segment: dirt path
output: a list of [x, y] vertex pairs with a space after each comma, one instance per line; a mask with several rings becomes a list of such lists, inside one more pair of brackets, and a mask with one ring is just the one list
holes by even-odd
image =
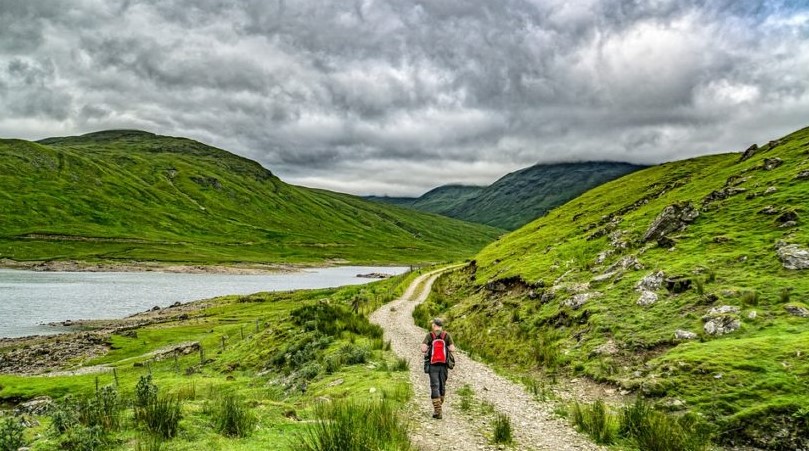
[[423, 275], [416, 279], [401, 298], [382, 307], [371, 315], [371, 321], [383, 327], [386, 339], [390, 340], [395, 353], [411, 362], [410, 378], [415, 392], [414, 401], [408, 410], [412, 427], [411, 439], [414, 445], [421, 450], [431, 450], [436, 449], [466, 451], [504, 449], [490, 444], [485, 434], [490, 433], [491, 426], [484, 423], [488, 419], [461, 411], [455, 391], [466, 384], [472, 388], [475, 398], [492, 404], [497, 412], [505, 414], [510, 418], [514, 433], [515, 446], [509, 449], [526, 450], [601, 450], [584, 436], [576, 432], [564, 421], [557, 418], [552, 412], [553, 405], [538, 402], [522, 387], [494, 373], [488, 366], [470, 359], [461, 352], [456, 353], [456, 369], [450, 372], [447, 394], [442, 420], [431, 419], [432, 408], [430, 404], [429, 383], [422, 369], [419, 345], [427, 332], [413, 323], [412, 314], [414, 307], [426, 299], [435, 280], [442, 270]]

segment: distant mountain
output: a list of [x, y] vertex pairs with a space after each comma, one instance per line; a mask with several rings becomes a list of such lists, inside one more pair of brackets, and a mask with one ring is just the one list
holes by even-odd
[[0, 139], [0, 259], [27, 260], [148, 260], [199, 263], [262, 262], [269, 263], [343, 261], [370, 263], [439, 261], [467, 257], [501, 234], [498, 229], [372, 202], [354, 196], [288, 185], [256, 162], [189, 139], [161, 136], [141, 131], [117, 130], [63, 138], [51, 138], [36, 142]]
[[418, 198], [402, 198], [374, 197], [369, 199], [398, 205], [510, 230], [515, 229], [545, 214], [550, 210], [597, 186], [643, 168], [633, 164], [608, 162], [586, 162], [582, 163], [540, 164], [508, 174], [488, 187], [478, 187], [451, 185], [439, 187]]
[[483, 191], [485, 187], [458, 185], [445, 185], [434, 189], [417, 198], [405, 197], [369, 196], [368, 200], [387, 203], [412, 208], [423, 211], [449, 216], [449, 213], [459, 208], [467, 201], [471, 200]]

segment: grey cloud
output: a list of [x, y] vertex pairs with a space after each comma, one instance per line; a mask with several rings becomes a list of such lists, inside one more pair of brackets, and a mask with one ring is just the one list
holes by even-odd
[[417, 194], [443, 182], [487, 183], [508, 171], [539, 162], [600, 159], [650, 163], [739, 148], [801, 127], [809, 107], [809, 8], [799, 2], [778, 1], [618, 0], [504, 0], [496, 3], [486, 0], [361, 0], [334, 2], [241, 0], [207, 0], [102, 2], [98, 0], [9, 0], [0, 5], [0, 135], [34, 138], [118, 127], [146, 128], [155, 132], [196, 138], [256, 159], [292, 181], [360, 193]]

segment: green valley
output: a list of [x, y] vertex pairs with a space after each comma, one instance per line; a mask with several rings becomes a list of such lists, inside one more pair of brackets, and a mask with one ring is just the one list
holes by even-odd
[[501, 233], [498, 229], [366, 201], [358, 197], [286, 184], [257, 163], [189, 139], [160, 136], [145, 132], [124, 130], [93, 133], [77, 137], [51, 138], [36, 142], [17, 140], [0, 140], [0, 258], [21, 261], [60, 260], [101, 261], [156, 261], [199, 264], [238, 263], [319, 263], [340, 262], [363, 263], [413, 263], [467, 258]]
[[765, 449], [801, 449], [809, 444], [809, 306], [809, 231], [806, 227], [809, 201], [809, 128], [744, 152], [713, 155], [650, 167], [593, 189], [485, 248], [465, 269], [439, 279], [430, 300], [413, 313], [420, 322], [435, 315], [445, 315], [460, 345], [510, 374], [547, 381], [564, 376], [606, 383], [625, 393], [641, 394], [663, 409], [677, 413], [692, 412], [713, 428], [715, 442], [731, 445], [751, 444]]

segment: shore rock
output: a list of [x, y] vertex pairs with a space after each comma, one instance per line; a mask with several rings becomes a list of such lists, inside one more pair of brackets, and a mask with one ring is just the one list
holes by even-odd
[[804, 249], [795, 244], [788, 244], [778, 243], [776, 252], [784, 268], [792, 270], [800, 270], [809, 269], [809, 250]]

